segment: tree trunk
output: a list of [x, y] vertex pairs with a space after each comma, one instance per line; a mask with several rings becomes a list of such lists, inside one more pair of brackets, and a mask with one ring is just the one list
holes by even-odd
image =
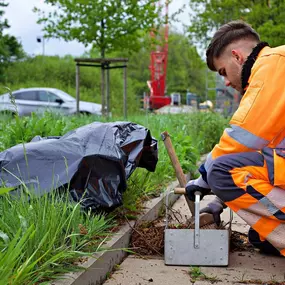
[[[102, 115], [105, 116], [105, 102], [106, 104], [105, 97], [105, 74], [104, 63], [102, 60], [101, 65], [101, 93]], [[102, 19], [101, 22], [101, 59], [104, 59], [105, 57], [105, 48], [103, 47], [104, 39], [104, 19]]]

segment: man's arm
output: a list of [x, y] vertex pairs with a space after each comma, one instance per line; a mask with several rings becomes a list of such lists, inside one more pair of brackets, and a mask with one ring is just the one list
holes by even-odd
[[259, 58], [256, 62], [251, 72], [250, 83], [241, 101], [239, 107], [231, 119], [230, 124], [231, 127], [226, 129], [221, 137], [219, 142], [208, 155], [205, 163], [199, 169], [201, 177], [207, 184], [207, 173], [211, 168], [213, 161], [220, 156], [227, 154], [254, 151], [260, 150], [266, 146], [284, 129], [285, 123], [285, 117], [284, 113], [285, 107], [285, 89], [284, 85], [285, 65], [285, 57], [278, 54]]
[[211, 167], [213, 161], [220, 156], [227, 154], [260, 150], [266, 146], [284, 129], [285, 123], [284, 111], [285, 109], [285, 89], [284, 85], [285, 65], [285, 57], [277, 54], [259, 58], [253, 67], [250, 79], [250, 83], [241, 101], [238, 109], [235, 113], [230, 121], [231, 128], [225, 130], [219, 142], [208, 156], [205, 165], [205, 171], [208, 172]]

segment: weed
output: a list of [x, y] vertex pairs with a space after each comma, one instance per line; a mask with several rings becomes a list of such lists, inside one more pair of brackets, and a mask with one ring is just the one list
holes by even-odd
[[106, 280], [110, 279], [112, 275], [112, 272], [107, 272], [106, 275]]
[[115, 272], [116, 271], [120, 270], [120, 264], [116, 264], [114, 267]]
[[201, 271], [200, 267], [192, 266], [191, 266], [188, 273], [189, 273], [191, 281], [191, 282], [195, 283], [197, 281], [208, 281], [212, 284], [222, 281], [215, 276], [208, 276]]
[[120, 265], [119, 264], [115, 264], [112, 271], [107, 272], [106, 275], [106, 280], [111, 279], [113, 274], [115, 274], [113, 273], [117, 271], [120, 270]]

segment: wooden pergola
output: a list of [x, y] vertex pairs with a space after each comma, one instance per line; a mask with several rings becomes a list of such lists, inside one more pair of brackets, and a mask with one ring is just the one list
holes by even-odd
[[[124, 109], [123, 111], [125, 120], [127, 117], [127, 66], [128, 58], [94, 58], [96, 59], [88, 58], [75, 58], [74, 60], [76, 63], [76, 103], [77, 113], [79, 113], [80, 89], [80, 66], [95, 67], [101, 67], [101, 93], [102, 115], [104, 116], [110, 114], [110, 69], [122, 68], [124, 69], [123, 76], [124, 85], [123, 98], [123, 103]], [[105, 88], [105, 81], [106, 83], [106, 91]]]

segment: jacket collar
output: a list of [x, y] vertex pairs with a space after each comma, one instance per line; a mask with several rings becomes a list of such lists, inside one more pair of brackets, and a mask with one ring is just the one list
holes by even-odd
[[244, 91], [245, 91], [248, 85], [248, 81], [250, 76], [252, 67], [254, 64], [257, 58], [259, 53], [265, 46], [269, 46], [270, 45], [266, 42], [261, 42], [255, 46], [252, 51], [243, 65], [242, 70], [241, 77], [242, 87]]

